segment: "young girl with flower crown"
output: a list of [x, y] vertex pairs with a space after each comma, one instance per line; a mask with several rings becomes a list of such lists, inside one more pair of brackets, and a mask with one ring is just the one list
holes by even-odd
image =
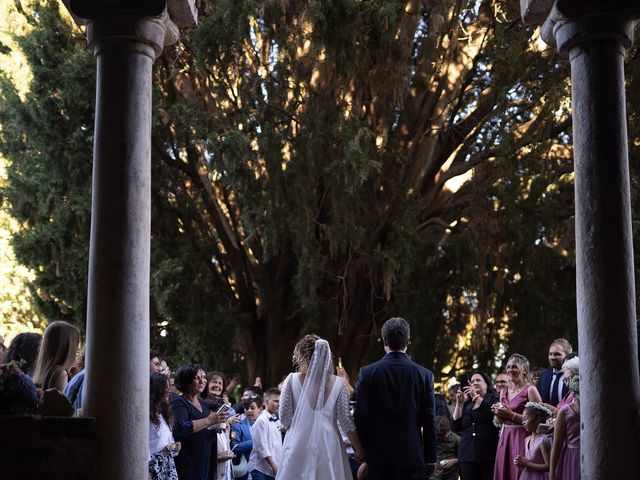
[[514, 459], [514, 463], [522, 470], [519, 480], [548, 480], [550, 450], [549, 439], [547, 435], [537, 433], [538, 426], [546, 421], [553, 413], [541, 403], [529, 402], [525, 405], [522, 424], [529, 435], [525, 440], [525, 456], [517, 455]]

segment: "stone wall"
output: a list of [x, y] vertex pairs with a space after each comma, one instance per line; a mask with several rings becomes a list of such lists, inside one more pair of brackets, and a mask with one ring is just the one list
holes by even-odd
[[77, 480], [94, 479], [96, 475], [98, 444], [94, 418], [42, 417], [20, 417], [0, 416], [0, 478], [8, 480]]

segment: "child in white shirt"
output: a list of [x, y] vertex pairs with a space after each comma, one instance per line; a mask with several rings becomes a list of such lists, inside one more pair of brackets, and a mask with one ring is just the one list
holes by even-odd
[[251, 473], [252, 480], [274, 480], [277, 473], [278, 466], [281, 460], [282, 452], [282, 440], [277, 413], [279, 408], [280, 392], [277, 388], [273, 388], [265, 391], [265, 409], [255, 422], [251, 429], [251, 433], [253, 441], [253, 448], [250, 455], [248, 468]]

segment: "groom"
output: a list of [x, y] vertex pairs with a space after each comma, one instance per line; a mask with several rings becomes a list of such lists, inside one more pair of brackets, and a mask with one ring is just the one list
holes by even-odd
[[436, 461], [436, 438], [433, 375], [429, 370], [411, 361], [406, 352], [410, 336], [409, 324], [403, 318], [390, 318], [382, 327], [382, 337], [387, 354], [380, 360], [361, 369], [356, 386], [356, 400], [355, 421], [357, 430], [366, 451], [368, 470], [368, 480], [404, 479], [409, 480], [423, 478], [434, 472]]

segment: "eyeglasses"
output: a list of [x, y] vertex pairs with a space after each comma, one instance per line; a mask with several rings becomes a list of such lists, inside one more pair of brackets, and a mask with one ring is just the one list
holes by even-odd
[[242, 398], [242, 400], [254, 399], [259, 397], [260, 396], [256, 394], [253, 394], [249, 395], [244, 395]]

